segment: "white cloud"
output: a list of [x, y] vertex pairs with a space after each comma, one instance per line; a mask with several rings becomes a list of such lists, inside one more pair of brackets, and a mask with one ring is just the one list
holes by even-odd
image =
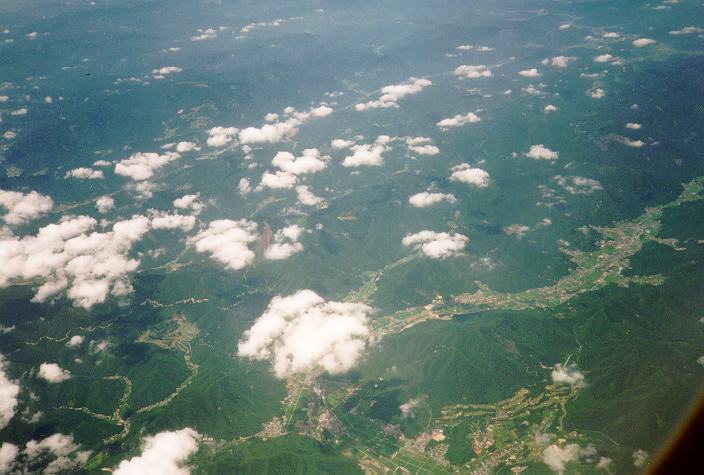
[[178, 209], [191, 209], [196, 215], [200, 213], [205, 206], [200, 199], [200, 192], [195, 194], [188, 194], [174, 200], [173, 202], [173, 206]]
[[636, 123], [628, 122], [625, 127], [632, 130], [639, 130], [643, 127], [642, 126], [640, 123]]
[[114, 208], [114, 198], [107, 196], [102, 196], [96, 200], [96, 207], [99, 213], [103, 214]]
[[165, 66], [158, 69], [153, 69], [152, 74], [154, 79], [164, 79], [165, 76], [168, 75], [182, 72], [184, 70], [182, 68], [174, 66]]
[[598, 180], [579, 176], [565, 177], [560, 175], [556, 175], [550, 179], [570, 194], [577, 195], [588, 194], [604, 189]]
[[67, 171], [64, 177], [66, 179], [70, 178], [83, 179], [104, 179], [104, 174], [102, 170], [94, 170], [90, 168], [84, 167], [80, 167]]
[[461, 254], [469, 240], [466, 236], [457, 233], [451, 234], [443, 232], [439, 233], [428, 230], [424, 230], [413, 234], [406, 235], [402, 240], [402, 244], [407, 247], [411, 247], [420, 251], [427, 256], [434, 259], [443, 259]]
[[115, 174], [128, 177], [137, 181], [147, 180], [153, 176], [155, 171], [163, 167], [169, 163], [180, 158], [180, 154], [173, 152], [167, 152], [161, 155], [153, 152], [137, 152], [126, 159], [120, 160], [115, 166]]
[[504, 227], [503, 230], [508, 236], [515, 235], [518, 239], [522, 239], [531, 228], [527, 225], [515, 224], [511, 224], [511, 225]]
[[544, 107], [544, 113], [546, 113], [546, 114], [558, 111], [559, 109], [557, 106], [549, 104]]
[[144, 437], [142, 444], [142, 453], [128, 460], [122, 461], [114, 470], [114, 475], [187, 475], [191, 472], [186, 465], [186, 460], [198, 451], [198, 440], [202, 437], [195, 430], [187, 428], [176, 431], [164, 431], [151, 436]]
[[605, 95], [605, 91], [601, 88], [594, 88], [587, 91], [588, 96], [594, 99], [601, 99], [606, 96]]
[[332, 148], [337, 150], [349, 148], [355, 144], [355, 142], [351, 140], [337, 139], [335, 139], [331, 141], [331, 146]]
[[542, 76], [536, 68], [531, 68], [531, 69], [519, 71], [518, 74], [524, 77], [534, 78]]
[[139, 261], [127, 257], [132, 245], [142, 237], [149, 227], [149, 219], [141, 215], [115, 223], [110, 231], [101, 233], [93, 231], [98, 221], [86, 215], [64, 219], [58, 223], [44, 226], [33, 236], [16, 237], [11, 235], [0, 238], [0, 287], [5, 287], [14, 279], [29, 280], [41, 279], [43, 283], [36, 291], [33, 301], [42, 302], [67, 288], [67, 297], [78, 307], [88, 308], [104, 301], [108, 295], [123, 296], [133, 291], [126, 276], [138, 267]]
[[700, 34], [704, 33], [704, 29], [697, 27], [691, 26], [687, 26], [689, 27], [684, 27], [679, 30], [673, 30], [668, 33], [671, 35], [683, 35], [696, 34]]
[[41, 216], [49, 212], [53, 206], [53, 201], [50, 197], [39, 194], [35, 191], [25, 194], [20, 192], [0, 190], [0, 206], [5, 208], [9, 211], [1, 218], [9, 225], [19, 225]]
[[608, 39], [617, 39], [621, 37], [621, 35], [617, 32], [604, 32], [602, 35], [603, 38]]
[[523, 155], [536, 160], [555, 160], [559, 158], [559, 152], [553, 151], [541, 144], [533, 145], [528, 149], [530, 150]]
[[197, 145], [196, 143], [187, 141], [181, 141], [176, 144], [176, 152], [181, 153], [186, 153], [192, 151], [199, 151], [200, 149]]
[[111, 162], [107, 160], [102, 160], [102, 159], [94, 162], [93, 165], [95, 167], [103, 167], [112, 166], [112, 162]]
[[627, 137], [619, 136], [615, 138], [617, 139], [617, 141], [629, 147], [636, 148], [640, 148], [646, 145], [643, 141], [639, 140], [633, 140]]
[[410, 204], [415, 207], [422, 208], [428, 207], [441, 202], [445, 201], [452, 204], [456, 202], [457, 200], [454, 195], [448, 193], [426, 192], [422, 192], [411, 196], [409, 199]]
[[292, 225], [279, 230], [273, 236], [274, 242], [269, 245], [264, 252], [264, 257], [269, 260], [285, 260], [304, 249], [303, 245], [297, 241], [305, 230], [297, 225]]
[[465, 163], [452, 167], [452, 173], [450, 177], [450, 180], [472, 185], [482, 188], [489, 186], [489, 173], [482, 169], [478, 168], [473, 168], [470, 164]]
[[369, 344], [371, 336], [367, 315], [371, 312], [371, 308], [363, 304], [327, 301], [311, 290], [302, 290], [292, 295], [274, 297], [266, 310], [245, 333], [243, 338], [238, 344], [238, 356], [262, 360], [271, 360], [275, 375], [281, 379], [297, 373], [305, 373], [319, 369], [332, 374], [344, 373], [354, 367]]
[[577, 58], [573, 57], [561, 56], [557, 56], [550, 59], [550, 65], [554, 67], [560, 68], [564, 68], [568, 67], [570, 62], [574, 61]]
[[633, 461], [634, 466], [640, 468], [646, 465], [648, 461], [649, 455], [645, 450], [639, 449], [632, 453]]
[[606, 63], [613, 62], [618, 60], [620, 59], [610, 54], [606, 53], [607, 54], [602, 54], [595, 57], [593, 58], [594, 62], [599, 63]]
[[295, 174], [279, 170], [278, 171], [272, 172], [267, 171], [262, 174], [260, 185], [261, 188], [282, 189], [288, 189], [293, 188], [296, 184], [299, 178]]
[[247, 178], [241, 178], [238, 184], [238, 188], [240, 195], [245, 195], [249, 194], [252, 190], [251, 184], [249, 179]]
[[579, 387], [584, 386], [585, 382], [584, 374], [578, 370], [576, 364], [571, 364], [567, 366], [558, 363], [552, 368], [551, 377], [554, 384], [567, 384]]
[[210, 222], [207, 229], [202, 230], [195, 236], [189, 239], [189, 243], [195, 246], [197, 252], [210, 254], [211, 258], [225, 265], [226, 269], [239, 270], [251, 264], [255, 258], [255, 253], [247, 246], [258, 239], [257, 224], [247, 220], [231, 220], [225, 219]]
[[210, 147], [221, 147], [226, 145], [232, 141], [235, 136], [239, 133], [239, 129], [234, 127], [214, 127], [208, 130], [209, 135], [206, 143]]
[[470, 112], [464, 115], [458, 114], [450, 118], [443, 119], [436, 124], [440, 129], [445, 129], [462, 126], [462, 125], [479, 122], [482, 120], [477, 114]]
[[19, 384], [9, 378], [6, 372], [7, 363], [3, 355], [0, 353], [0, 430], [4, 429], [15, 415], [18, 402], [18, 397], [20, 390]]
[[345, 167], [379, 166], [383, 163], [383, 154], [390, 149], [391, 137], [384, 135], [378, 137], [373, 144], [358, 144], [351, 147], [352, 155], [347, 155], [341, 164]]
[[592, 446], [582, 447], [577, 444], [571, 443], [563, 447], [553, 444], [545, 448], [542, 455], [543, 462], [553, 471], [559, 473], [564, 473], [566, 464], [572, 462], [591, 457], [596, 456], [596, 449]]
[[415, 78], [411, 77], [405, 83], [384, 86], [381, 90], [381, 95], [379, 99], [370, 101], [365, 103], [359, 103], [355, 105], [355, 111], [362, 111], [379, 108], [395, 108], [399, 107], [398, 102], [406, 96], [417, 94], [427, 87], [432, 85], [432, 81], [424, 78]]
[[285, 139], [289, 139], [297, 135], [300, 126], [312, 118], [319, 118], [329, 116], [334, 110], [328, 106], [324, 104], [304, 112], [300, 112], [290, 107], [284, 111], [287, 116], [285, 120], [265, 124], [261, 127], [247, 127], [239, 132], [239, 143], [244, 144], [267, 143], [275, 143]]
[[0, 473], [5, 474], [10, 473], [13, 467], [16, 458], [19, 453], [19, 448], [15, 445], [11, 443], [7, 442], [3, 442], [0, 448]]
[[15, 116], [23, 116], [27, 114], [28, 113], [28, 109], [25, 107], [18, 109], [11, 112], [10, 111], [10, 115]]
[[54, 363], [47, 363], [45, 362], [40, 365], [38, 373], [39, 377], [51, 383], [58, 383], [66, 380], [71, 378], [71, 373], [67, 370], [62, 369], [58, 364]]
[[170, 214], [164, 211], [150, 210], [151, 218], [151, 227], [154, 229], [165, 229], [167, 230], [180, 229], [185, 232], [190, 231], [195, 226], [196, 220], [195, 216], [190, 215]]
[[426, 137], [407, 137], [405, 140], [406, 145], [410, 151], [419, 155], [426, 155], [433, 156], [439, 154], [440, 152], [439, 148], [433, 144], [431, 139]]
[[646, 38], [640, 38], [635, 40], [634, 40], [632, 44], [636, 47], [640, 48], [641, 47], [648, 46], [656, 43], [656, 41], [652, 39]]
[[80, 335], [75, 335], [71, 337], [67, 343], [67, 347], [74, 348], [80, 346], [84, 341], [84, 336]]
[[13, 131], [9, 131], [4, 132], [2, 136], [7, 140], [11, 140], [15, 138], [16, 138], [17, 134]]
[[459, 77], [464, 78], [473, 79], [485, 77], [492, 77], [492, 72], [484, 65], [461, 65], [455, 69], [454, 74]]
[[325, 207], [327, 203], [324, 199], [316, 195], [311, 191], [307, 185], [296, 186], [297, 198], [298, 202], [302, 205], [307, 206], [313, 206], [321, 208]]
[[197, 30], [199, 34], [190, 37], [190, 40], [195, 42], [198, 41], [202, 41], [212, 39], [217, 36], [217, 31], [211, 27], [206, 29], [199, 29]]
[[403, 418], [414, 417], [414, 410], [419, 406], [423, 399], [418, 398], [414, 398], [400, 405], [399, 408], [401, 411]]
[[321, 156], [319, 150], [315, 148], [303, 150], [302, 155], [298, 157], [289, 152], [278, 152], [272, 160], [272, 164], [284, 172], [290, 173], [297, 176], [299, 175], [316, 173], [323, 170], [327, 166], [330, 156]]
[[86, 463], [90, 457], [91, 451], [81, 451], [79, 444], [75, 443], [72, 436], [56, 433], [39, 441], [31, 440], [26, 444], [24, 453], [27, 455], [28, 462], [33, 463], [40, 461], [44, 463], [51, 460], [44, 469], [44, 473], [52, 473], [69, 472]]

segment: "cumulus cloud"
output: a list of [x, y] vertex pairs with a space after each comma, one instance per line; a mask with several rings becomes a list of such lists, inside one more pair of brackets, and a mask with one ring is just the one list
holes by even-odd
[[628, 122], [625, 127], [632, 130], [638, 130], [642, 128], [642, 124], [638, 123]]
[[557, 106], [549, 104], [544, 107], [544, 113], [546, 114], [558, 111], [559, 109]]
[[104, 174], [102, 170], [94, 170], [90, 168], [84, 167], [80, 167], [67, 171], [64, 177], [66, 179], [70, 178], [83, 179], [87, 179], [91, 180], [96, 179], [104, 179]]
[[412, 206], [420, 208], [425, 208], [444, 201], [452, 204], [456, 202], [457, 200], [455, 196], [448, 193], [426, 192], [421, 192], [409, 197], [409, 202]]
[[0, 206], [8, 210], [1, 218], [9, 225], [17, 225], [22, 224], [39, 217], [49, 212], [53, 206], [53, 201], [50, 197], [42, 195], [34, 191], [26, 194], [20, 192], [0, 190]]
[[533, 145], [528, 149], [530, 150], [523, 155], [536, 160], [555, 160], [559, 158], [559, 153], [551, 150], [542, 144], [538, 144], [537, 145]]
[[445, 130], [450, 128], [457, 127], [467, 124], [479, 122], [482, 120], [477, 114], [470, 112], [466, 114], [458, 114], [450, 118], [443, 119], [436, 124], [438, 127]]
[[400, 405], [399, 408], [401, 411], [403, 419], [404, 418], [414, 417], [414, 413], [416, 408], [421, 404], [422, 400], [421, 398], [414, 398]]
[[200, 199], [200, 193], [193, 194], [188, 194], [174, 200], [173, 202], [173, 206], [178, 209], [188, 210], [188, 209], [192, 210], [195, 215], [199, 214], [205, 206]]
[[634, 466], [639, 468], [643, 467], [647, 464], [649, 456], [648, 452], [642, 449], [638, 449], [632, 453], [633, 461]]
[[616, 136], [615, 139], [619, 142], [629, 147], [636, 148], [640, 148], [646, 145], [643, 141], [639, 140], [633, 140], [627, 137], [620, 136]]
[[598, 180], [579, 176], [565, 177], [561, 175], [556, 175], [550, 179], [556, 184], [571, 194], [576, 195], [588, 194], [604, 189]]
[[212, 28], [208, 28], [204, 29], [197, 29], [198, 34], [190, 37], [190, 40], [195, 42], [198, 41], [203, 41], [215, 38], [217, 35], [217, 31]]
[[236, 137], [239, 132], [239, 129], [235, 127], [224, 127], [218, 126], [212, 128], [208, 130], [208, 138], [206, 142], [209, 147], [222, 147], [233, 141], [232, 140]]
[[489, 186], [489, 173], [482, 169], [478, 168], [473, 168], [470, 164], [465, 163], [452, 167], [452, 173], [449, 180], [472, 185], [482, 188]]
[[616, 61], [620, 60], [619, 59], [619, 58], [607, 53], [605, 54], [598, 55], [592, 60], [597, 63], [608, 63]]
[[433, 144], [431, 139], [426, 137], [408, 137], [404, 140], [409, 150], [410, 151], [419, 155], [427, 155], [431, 156], [439, 154], [440, 152], [439, 148]]
[[332, 108], [324, 104], [304, 112], [297, 111], [291, 107], [284, 110], [287, 119], [278, 121], [271, 123], [267, 123], [260, 127], [248, 127], [239, 131], [239, 141], [241, 144], [274, 143], [278, 142], [284, 139], [289, 139], [297, 135], [300, 126], [312, 118], [319, 118], [328, 116], [333, 112]]
[[160, 68], [152, 70], [152, 75], [154, 79], [164, 79], [168, 75], [182, 72], [183, 70], [182, 68], [174, 66], [165, 66]]
[[327, 203], [326, 203], [325, 199], [315, 195], [309, 188], [307, 185], [296, 186], [297, 198], [298, 202], [302, 205], [307, 206], [313, 206], [321, 208], [325, 207]]
[[281, 189], [288, 189], [293, 188], [296, 184], [299, 178], [295, 174], [279, 170], [274, 172], [267, 171], [263, 173], [260, 184], [258, 189], [262, 188]]
[[126, 159], [120, 160], [115, 166], [115, 174], [128, 177], [136, 181], [141, 181], [149, 179], [153, 176], [155, 171], [163, 167], [169, 163], [180, 158], [180, 154], [173, 152], [167, 152], [164, 154], [160, 154], [152, 152], [137, 152]]
[[524, 77], [534, 78], [542, 76], [536, 68], [531, 68], [531, 69], [519, 71], [518, 74]]
[[416, 233], [406, 235], [402, 240], [402, 244], [407, 247], [411, 247], [420, 251], [427, 256], [434, 259], [442, 259], [454, 256], [460, 255], [470, 239], [461, 234], [457, 233], [452, 234], [443, 232], [439, 233], [428, 230], [424, 230]]
[[111, 163], [110, 161], [101, 159], [102, 160], [98, 160], [93, 163], [93, 167], [107, 167], [112, 165], [112, 161]]
[[551, 377], [554, 384], [567, 384], [578, 387], [584, 386], [585, 382], [584, 374], [580, 371], [574, 363], [567, 366], [558, 363], [552, 368]]
[[679, 30], [673, 30], [668, 33], [671, 35], [681, 35], [700, 34], [704, 33], [704, 29], [697, 27], [691, 26], [687, 26], [689, 27], [684, 27]]
[[570, 62], [574, 61], [577, 58], [573, 57], [561, 56], [557, 56], [547, 60], [546, 64], [550, 63], [549, 64], [554, 67], [560, 68], [564, 68], [568, 67]]
[[351, 140], [339, 139], [333, 139], [331, 142], [331, 146], [332, 148], [337, 150], [349, 148], [355, 144], [355, 142]]
[[58, 383], [70, 379], [71, 373], [67, 370], [61, 368], [58, 364], [54, 363], [47, 363], [45, 362], [40, 365], [38, 373], [39, 377], [51, 383]]
[[133, 244], [138, 241], [149, 228], [149, 218], [138, 216], [115, 223], [109, 232], [94, 232], [97, 222], [93, 217], [80, 216], [64, 219], [58, 223], [41, 227], [36, 235], [18, 237], [11, 235], [0, 238], [0, 287], [6, 287], [13, 280], [43, 280], [32, 301], [42, 302], [67, 288], [67, 295], [75, 306], [86, 308], [105, 301], [108, 295], [123, 296], [133, 291], [126, 276], [138, 267], [140, 261], [128, 258], [128, 254]]
[[99, 213], [103, 214], [114, 208], [114, 199], [108, 196], [102, 196], [96, 200], [96, 207]]
[[553, 471], [561, 474], [564, 473], [566, 464], [568, 463], [590, 458], [596, 455], [596, 450], [593, 446], [589, 445], [585, 447], [580, 446], [571, 442], [563, 447], [553, 444], [545, 448], [542, 455], [543, 462]]
[[292, 295], [274, 297], [266, 310], [245, 333], [243, 338], [238, 344], [238, 356], [271, 361], [277, 377], [284, 378], [297, 373], [307, 373], [318, 369], [333, 374], [343, 373], [354, 367], [362, 356], [370, 341], [371, 335], [367, 316], [372, 309], [364, 304], [327, 301], [311, 290], [302, 290]]
[[196, 220], [195, 216], [189, 215], [181, 215], [176, 213], [170, 214], [164, 211], [150, 210], [151, 218], [151, 227], [154, 229], [161, 229], [168, 230], [179, 229], [185, 232], [190, 231], [195, 226]]
[[304, 249], [303, 245], [297, 241], [305, 230], [297, 225], [292, 225], [279, 230], [275, 233], [273, 238], [273, 242], [268, 246], [264, 252], [264, 257], [269, 260], [285, 260]]
[[176, 152], [181, 153], [185, 153], [193, 151], [199, 151], [200, 149], [197, 145], [196, 143], [187, 141], [181, 141], [176, 144]]
[[509, 236], [513, 235], [520, 239], [522, 239], [531, 228], [527, 225], [515, 224], [511, 224], [511, 225], [504, 227], [503, 230]]
[[164, 431], [152, 436], [148, 436], [143, 438], [141, 455], [123, 461], [113, 470], [114, 475], [187, 475], [191, 472], [186, 465], [188, 459], [198, 451], [198, 442], [202, 435], [190, 428], [185, 428], [177, 431]]
[[601, 99], [606, 96], [605, 95], [605, 91], [601, 88], [593, 88], [589, 90], [588, 89], [587, 94], [588, 96], [594, 99]]
[[0, 446], [0, 473], [10, 473], [13, 467], [15, 460], [19, 453], [19, 448], [15, 445], [11, 443], [7, 442], [3, 442]]
[[80, 335], [75, 335], [71, 337], [67, 343], [67, 347], [74, 348], [80, 346], [84, 341], [84, 336]]
[[303, 150], [302, 155], [298, 157], [289, 152], [278, 152], [272, 160], [272, 165], [284, 172], [290, 173], [297, 176], [299, 175], [316, 173], [325, 169], [330, 158], [329, 156], [322, 156], [318, 149], [313, 148]]
[[646, 38], [638, 38], [632, 42], [633, 45], [638, 48], [651, 45], [656, 43], [656, 41], [652, 39]]
[[189, 239], [189, 243], [193, 245], [197, 252], [210, 254], [211, 258], [225, 265], [226, 269], [239, 270], [251, 264], [255, 258], [255, 253], [248, 246], [258, 239], [257, 224], [244, 219], [236, 221], [225, 219], [210, 222], [207, 228], [201, 231], [195, 236]]
[[343, 167], [380, 166], [383, 162], [383, 154], [390, 149], [391, 138], [385, 135], [381, 135], [371, 144], [358, 144], [351, 147], [352, 154], [345, 157], [342, 163]]
[[249, 194], [252, 190], [251, 183], [249, 179], [247, 178], [241, 178], [238, 184], [238, 189], [239, 193], [243, 196]]
[[381, 95], [378, 99], [363, 103], [359, 103], [355, 105], [355, 110], [359, 111], [363, 111], [371, 109], [384, 108], [395, 108], [399, 107], [398, 102], [406, 96], [418, 94], [425, 88], [433, 84], [431, 80], [423, 78], [415, 78], [411, 77], [406, 82], [398, 84], [388, 85], [381, 89]]
[[4, 356], [0, 353], [0, 430], [4, 429], [15, 415], [18, 402], [18, 397], [20, 390], [19, 384], [9, 378], [6, 372], [7, 364]]
[[461, 65], [455, 69], [454, 74], [460, 78], [464, 78], [473, 79], [492, 76], [492, 71], [488, 69], [485, 65]]
[[55, 473], [66, 472], [74, 470], [87, 462], [91, 454], [90, 450], [80, 450], [81, 446], [75, 442], [72, 436], [59, 433], [56, 433], [39, 441], [31, 440], [26, 444], [24, 452], [30, 464], [43, 463], [47, 464], [43, 473]]

